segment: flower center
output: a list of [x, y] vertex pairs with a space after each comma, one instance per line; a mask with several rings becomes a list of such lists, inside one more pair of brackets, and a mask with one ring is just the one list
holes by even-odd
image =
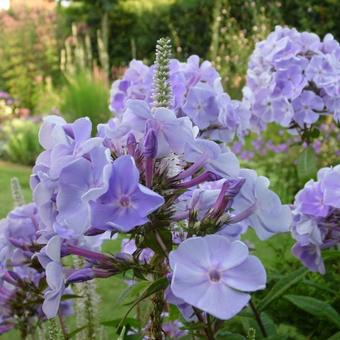
[[120, 199], [120, 205], [125, 208], [129, 207], [130, 205], [130, 200], [128, 196], [122, 196]]
[[210, 271], [209, 272], [209, 277], [212, 282], [219, 282], [221, 278], [220, 272], [215, 269]]

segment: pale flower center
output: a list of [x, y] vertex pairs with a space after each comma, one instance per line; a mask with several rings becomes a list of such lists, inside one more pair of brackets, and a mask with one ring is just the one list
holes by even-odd
[[209, 272], [209, 277], [212, 282], [219, 282], [221, 278], [220, 272], [215, 269], [210, 271]]
[[122, 196], [120, 199], [120, 205], [125, 208], [129, 207], [130, 205], [130, 200], [128, 196]]

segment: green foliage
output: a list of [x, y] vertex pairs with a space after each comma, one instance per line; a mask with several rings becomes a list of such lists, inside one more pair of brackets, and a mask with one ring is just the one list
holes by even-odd
[[257, 306], [260, 311], [263, 310], [276, 299], [280, 297], [290, 288], [294, 285], [296, 284], [307, 274], [308, 270], [304, 268], [301, 268], [296, 271], [289, 273], [282, 278], [274, 285], [270, 291], [268, 291], [264, 299], [261, 300]]
[[95, 128], [98, 123], [102, 123], [107, 121], [111, 115], [108, 108], [109, 91], [103, 82], [93, 77], [91, 73], [83, 71], [76, 74], [73, 78], [69, 78], [67, 83], [64, 88], [62, 94], [62, 99], [61, 110], [66, 119], [70, 121], [73, 121], [78, 118], [86, 116], [90, 118], [94, 128]]
[[4, 128], [5, 136], [5, 143], [3, 148], [2, 153], [3, 158], [12, 162], [21, 164], [26, 165], [34, 165], [36, 159], [42, 149], [39, 143], [38, 137], [39, 125], [31, 121], [17, 119], [19, 120], [14, 120], [6, 124]]
[[317, 159], [315, 152], [312, 147], [308, 146], [303, 151], [299, 156], [297, 160], [297, 165], [298, 175], [300, 179], [301, 180], [305, 182], [312, 178], [314, 178], [316, 174], [318, 168]]
[[0, 37], [0, 86], [9, 91], [11, 95], [19, 100], [22, 106], [33, 110], [38, 101], [38, 88], [50, 80], [57, 81], [59, 76], [59, 60], [57, 46], [57, 42], [55, 38], [56, 22], [56, 18], [55, 14], [52, 10], [41, 8], [29, 8], [23, 6], [16, 7], [10, 12], [3, 12], [0, 16], [0, 22], [2, 29], [2, 33]]
[[332, 33], [338, 41], [340, 37], [340, 27], [338, 23], [340, 22], [340, 17], [339, 4], [338, 0], [327, 0], [323, 1], [315, 0], [302, 1], [296, 0], [286, 0], [281, 2], [281, 6], [280, 10], [285, 21], [288, 25], [299, 28], [301, 30], [306, 30], [317, 33], [322, 36], [326, 35], [328, 33]]
[[[212, 26], [212, 32], [209, 58], [213, 61], [221, 75], [225, 87], [229, 94], [234, 97], [241, 97], [241, 89], [244, 85], [247, 70], [248, 60], [257, 42], [264, 39], [274, 27], [274, 22], [279, 19], [274, 13], [277, 5], [276, 2], [268, 3], [264, 8], [261, 3], [250, 0], [242, 1], [235, 0], [231, 1], [227, 0], [216, 0], [214, 8], [214, 20]], [[243, 9], [241, 12], [239, 8]]]
[[[129, 60], [133, 58], [145, 59], [152, 63], [154, 52], [154, 47], [160, 36], [168, 36], [174, 41], [177, 55], [185, 57], [194, 53], [205, 57], [210, 41], [213, 1], [199, 0], [148, 0], [144, 1], [122, 0], [115, 1], [101, 1], [99, 6], [96, 2], [86, 1], [74, 1], [74, 5], [66, 9], [59, 9], [70, 34], [70, 27], [73, 22], [85, 22], [89, 27], [92, 44], [96, 39], [95, 28], [100, 27], [103, 14], [108, 14], [108, 48], [110, 55], [110, 66], [126, 65]], [[98, 54], [95, 50], [94, 57], [98, 59]]]
[[14, 204], [10, 198], [12, 194], [11, 191], [11, 177], [17, 177], [20, 182], [26, 202], [30, 202], [32, 199], [32, 194], [29, 185], [29, 177], [31, 173], [31, 169], [30, 168], [18, 165], [14, 165], [10, 163], [7, 163], [0, 161], [0, 189], [1, 187], [0, 196], [0, 219], [5, 217], [10, 210], [14, 208]]
[[340, 329], [340, 316], [336, 310], [332, 306], [326, 302], [310, 297], [306, 296], [290, 295], [286, 295], [283, 297], [299, 308], [309, 313], [322, 319], [327, 319], [332, 322]]

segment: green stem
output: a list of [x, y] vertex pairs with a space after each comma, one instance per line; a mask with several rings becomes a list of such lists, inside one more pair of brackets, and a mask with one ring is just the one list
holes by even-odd
[[58, 315], [61, 328], [64, 339], [67, 340], [68, 338], [68, 333], [64, 318], [63, 317], [60, 313]]
[[257, 309], [255, 305], [251, 299], [249, 303], [249, 304], [252, 310], [255, 317], [257, 323], [260, 329], [263, 336], [263, 337], [267, 337], [267, 333], [263, 324], [260, 314]]
[[193, 307], [195, 314], [200, 322], [203, 324], [204, 328], [203, 328], [208, 340], [215, 340], [215, 337], [211, 328], [211, 324], [209, 327], [209, 321], [206, 323], [201, 313], [197, 308]]

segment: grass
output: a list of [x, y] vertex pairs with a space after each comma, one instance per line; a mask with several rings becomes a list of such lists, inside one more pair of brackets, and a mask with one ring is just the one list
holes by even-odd
[[31, 172], [31, 169], [28, 167], [0, 161], [0, 218], [5, 217], [9, 211], [13, 208], [13, 203], [11, 199], [11, 192], [10, 181], [12, 177], [17, 177], [21, 184], [25, 198], [26, 202], [30, 202], [32, 199], [31, 191], [29, 185], [29, 180]]

